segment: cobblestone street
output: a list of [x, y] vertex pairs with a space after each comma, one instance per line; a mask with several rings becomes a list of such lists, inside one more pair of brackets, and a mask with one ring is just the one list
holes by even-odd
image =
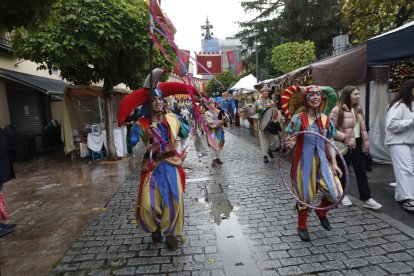
[[[300, 241], [297, 232], [296, 213], [292, 197], [281, 182], [277, 166], [278, 158], [268, 164], [264, 163], [257, 145], [247, 142], [229, 131], [226, 135], [226, 143], [222, 155], [223, 165], [211, 168], [205, 136], [191, 141], [184, 166], [187, 172], [185, 203], [186, 215], [181, 247], [175, 251], [168, 250], [164, 243], [152, 244], [150, 236], [137, 229], [134, 219], [134, 208], [138, 189], [139, 167], [122, 185], [103, 211], [83, 232], [61, 260], [51, 271], [51, 275], [256, 275], [367, 275], [414, 274], [414, 230], [384, 214], [368, 211], [356, 205], [347, 208], [339, 207], [328, 214], [333, 229], [329, 232], [323, 229], [314, 212], [309, 215], [308, 228], [312, 241], [308, 243]], [[290, 165], [283, 160], [286, 174]]]

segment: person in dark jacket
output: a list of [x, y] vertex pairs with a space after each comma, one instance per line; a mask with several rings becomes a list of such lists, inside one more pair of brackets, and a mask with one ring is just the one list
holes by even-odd
[[[0, 220], [7, 220], [8, 216], [5, 202], [3, 196], [2, 190], [3, 184], [15, 177], [15, 173], [12, 161], [11, 153], [11, 149], [10, 142], [2, 129], [0, 127]], [[16, 225], [12, 224], [0, 223], [0, 237], [4, 237], [13, 234], [15, 230]]]

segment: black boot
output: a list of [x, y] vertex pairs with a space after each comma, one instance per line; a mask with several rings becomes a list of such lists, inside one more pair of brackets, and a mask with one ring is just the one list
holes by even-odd
[[269, 157], [271, 158], [275, 158], [274, 154], [273, 154], [272, 150], [269, 149], [268, 152]]
[[323, 228], [329, 231], [332, 229], [328, 220], [326, 216], [324, 217], [319, 217], [320, 222]]
[[176, 237], [172, 236], [167, 236], [166, 239], [166, 245], [169, 250], [176, 250], [178, 247], [178, 241]]
[[152, 240], [154, 243], [158, 243], [162, 240], [162, 236], [160, 231], [161, 230], [157, 228], [156, 231], [151, 233]]
[[264, 156], [264, 163], [269, 163], [269, 161], [268, 156]]
[[310, 241], [310, 237], [308, 232], [307, 229], [304, 229], [298, 228], [298, 234], [302, 241], [303, 241], [309, 242]]

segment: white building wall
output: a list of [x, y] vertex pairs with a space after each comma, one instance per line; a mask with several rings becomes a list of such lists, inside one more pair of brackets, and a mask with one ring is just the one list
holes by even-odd
[[[56, 74], [50, 75], [48, 70], [37, 70], [38, 64], [30, 61], [22, 60], [23, 61], [18, 60], [10, 54], [5, 52], [0, 52], [0, 68], [23, 73], [57, 80], [61, 80], [60, 76]], [[11, 123], [10, 118], [6, 90], [4, 78], [0, 78], [0, 127], [5, 127]], [[52, 113], [52, 119], [57, 119], [61, 118], [61, 108], [55, 108]], [[59, 103], [56, 103], [56, 106], [59, 106]]]
[[30, 74], [37, 76], [49, 78], [57, 80], [61, 80], [60, 76], [54, 74], [50, 75], [48, 71], [49, 70], [37, 70], [38, 64], [37, 64], [33, 62], [24, 60], [22, 61], [18, 60], [15, 58], [10, 54], [4, 52], [0, 52], [0, 68], [23, 73]]

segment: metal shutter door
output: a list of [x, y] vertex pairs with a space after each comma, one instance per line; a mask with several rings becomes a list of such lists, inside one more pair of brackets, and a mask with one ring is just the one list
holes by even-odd
[[8, 81], [6, 83], [6, 87], [9, 109], [11, 123], [13, 124], [18, 131], [25, 131], [32, 132], [36, 134], [41, 134], [45, 123], [45, 118], [43, 105], [43, 94], [39, 91], [29, 87], [14, 82]]

